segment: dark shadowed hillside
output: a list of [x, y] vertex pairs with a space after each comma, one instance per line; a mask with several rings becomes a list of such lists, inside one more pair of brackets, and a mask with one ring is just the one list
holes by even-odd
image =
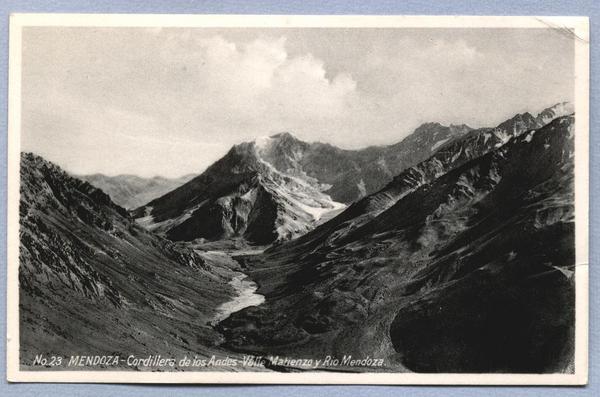
[[[310, 356], [330, 354], [339, 357], [345, 354], [386, 358], [387, 367], [422, 372], [539, 372], [572, 371], [574, 314], [573, 117], [560, 117], [544, 127], [505, 135], [507, 128], [479, 132], [442, 148], [435, 156], [398, 177], [383, 190], [349, 208], [345, 213], [297, 240], [270, 249], [261, 259], [247, 258], [245, 264], [267, 299], [263, 305], [238, 312], [219, 325], [231, 349]], [[476, 142], [493, 144], [478, 153], [464, 154]], [[517, 125], [529, 118], [525, 114], [512, 124]]]

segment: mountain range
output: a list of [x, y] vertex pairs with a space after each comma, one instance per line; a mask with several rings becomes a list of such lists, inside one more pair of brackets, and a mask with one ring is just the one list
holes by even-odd
[[[432, 175], [443, 172], [443, 167], [451, 167], [479, 155], [528, 129], [540, 127], [556, 116], [566, 114], [573, 109], [568, 103], [561, 103], [545, 110], [535, 117], [528, 113], [519, 114], [495, 127], [474, 130], [465, 125], [442, 126], [438, 123], [425, 123], [400, 142], [391, 146], [371, 147], [360, 150], [343, 150], [329, 144], [303, 142], [289, 133], [282, 133], [237, 145], [204, 172], [178, 188], [134, 210], [133, 214], [140, 224], [173, 240], [191, 241], [197, 239], [216, 240], [239, 237], [253, 244], [265, 244], [289, 240], [302, 235], [337, 214], [347, 205], [384, 188], [382, 193], [367, 200], [384, 199], [386, 187], [398, 174], [402, 178], [415, 178], [415, 183], [421, 183]], [[426, 164], [428, 170], [414, 169], [408, 172], [424, 172], [423, 175], [402, 175], [405, 171], [429, 158], [437, 159]], [[465, 148], [464, 152], [456, 152], [452, 149], [472, 140], [479, 141]]]
[[240, 237], [254, 244], [264, 244], [296, 238], [337, 214], [349, 203], [379, 189], [391, 180], [393, 176], [404, 168], [428, 157], [447, 141], [472, 131], [466, 125], [445, 127], [437, 123], [428, 123], [417, 128], [415, 132], [398, 144], [353, 151], [340, 149], [329, 144], [304, 142], [289, 133], [282, 133], [234, 146], [227, 154], [201, 174], [179, 188], [142, 206], [133, 212], [139, 223], [174, 240], [192, 240], [200, 238], [211, 240]]

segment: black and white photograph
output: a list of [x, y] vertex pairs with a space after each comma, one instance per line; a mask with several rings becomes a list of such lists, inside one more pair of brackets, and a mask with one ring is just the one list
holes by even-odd
[[416, 17], [85, 15], [16, 14], [11, 19], [8, 160], [8, 380], [63, 382], [465, 384], [583, 384], [587, 383], [588, 225], [588, 20], [581, 17]]

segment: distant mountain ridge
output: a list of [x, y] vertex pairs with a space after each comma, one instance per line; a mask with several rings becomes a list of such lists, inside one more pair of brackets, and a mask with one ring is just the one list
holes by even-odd
[[92, 174], [88, 175], [78, 175], [79, 178], [88, 182], [108, 194], [115, 203], [127, 209], [134, 209], [182, 185], [194, 177], [194, 174], [190, 174], [177, 178], [168, 178], [157, 176], [149, 178], [145, 178], [138, 176], [125, 174], [113, 176], [109, 176], [102, 174]]
[[300, 140], [290, 133], [282, 133], [260, 139], [256, 141], [261, 157], [282, 172], [307, 178], [314, 178], [322, 184], [328, 185], [324, 193], [329, 194], [333, 200], [348, 204], [383, 187], [391, 178], [403, 169], [419, 162], [428, 157], [443, 143], [463, 135], [473, 129], [465, 125], [444, 126], [438, 123], [424, 123], [411, 134], [398, 143], [386, 146], [373, 146], [357, 150], [345, 150], [326, 143], [316, 142], [309, 143]]
[[[394, 177], [392, 181], [381, 190], [351, 205], [349, 209], [327, 225], [329, 228], [344, 227], [352, 228], [384, 211], [406, 195], [423, 185], [475, 158], [479, 157], [505, 144], [511, 139], [520, 135], [526, 131], [544, 126], [549, 114], [559, 117], [572, 114], [572, 107], [565, 102], [546, 109], [536, 117], [528, 113], [518, 114], [495, 127], [473, 130], [466, 134], [441, 146], [435, 154], [413, 167], [408, 168]], [[334, 238], [339, 232], [331, 233], [330, 238]], [[351, 222], [345, 223], [351, 218]], [[330, 230], [322, 233], [330, 233]]]

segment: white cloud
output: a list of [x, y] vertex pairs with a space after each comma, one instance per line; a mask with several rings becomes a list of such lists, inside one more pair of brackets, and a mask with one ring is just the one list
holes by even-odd
[[193, 44], [175, 45], [169, 52], [168, 59], [177, 64], [184, 58], [190, 72], [188, 89], [186, 93], [178, 92], [189, 100], [188, 106], [193, 109], [199, 117], [208, 116], [217, 123], [217, 128], [228, 129], [233, 117], [238, 125], [251, 126], [252, 130], [249, 136], [273, 127], [269, 121], [276, 120], [294, 125], [301, 125], [315, 118], [335, 119], [343, 114], [356, 89], [356, 84], [348, 74], [342, 73], [331, 79], [327, 79], [324, 62], [308, 53], [300, 56], [290, 57], [285, 48], [286, 38], [260, 38], [245, 44], [237, 45], [218, 36], [197, 40]]

